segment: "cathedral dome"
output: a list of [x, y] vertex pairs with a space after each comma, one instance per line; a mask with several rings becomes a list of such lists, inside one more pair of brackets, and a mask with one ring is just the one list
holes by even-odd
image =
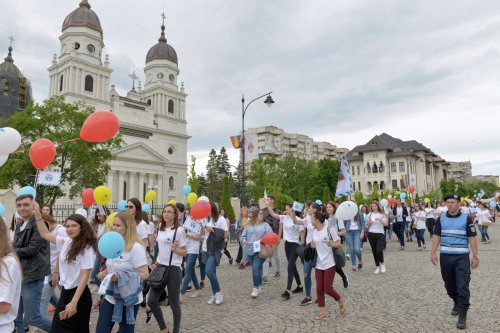
[[147, 54], [146, 59], [146, 63], [157, 59], [162, 60], [168, 60], [177, 64], [178, 64], [177, 54], [173, 47], [167, 43], [167, 39], [165, 37], [165, 26], [162, 24], [161, 28], [162, 32], [157, 44], [150, 48]]
[[14, 61], [12, 57], [12, 47], [8, 47], [8, 55], [5, 59], [4, 57], [4, 62], [0, 64], [0, 75], [3, 77], [7, 77], [19, 79], [24, 77], [23, 76], [21, 72], [14, 63]]
[[103, 35], [103, 31], [101, 26], [100, 21], [96, 13], [90, 9], [91, 7], [87, 0], [82, 0], [79, 5], [79, 7], [69, 14], [65, 19], [62, 26], [62, 31], [70, 27], [79, 26], [87, 27], [96, 31]]

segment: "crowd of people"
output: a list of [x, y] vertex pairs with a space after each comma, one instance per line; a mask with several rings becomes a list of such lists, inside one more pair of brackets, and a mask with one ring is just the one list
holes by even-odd
[[[134, 332], [138, 311], [144, 307], [148, 323], [154, 316], [161, 333], [169, 332], [161, 306], [168, 303], [173, 315], [172, 332], [179, 332], [182, 316], [181, 305], [190, 290], [190, 298], [199, 298], [207, 277], [211, 290], [207, 303], [218, 306], [225, 301], [217, 270], [224, 253], [232, 266], [233, 258], [227, 248], [231, 222], [214, 203], [210, 203], [210, 214], [204, 219], [193, 219], [183, 204], [166, 204], [154, 221], [143, 210], [139, 199], [129, 198], [125, 211], [117, 214], [110, 225], [105, 224], [110, 212], [106, 207], [99, 207], [91, 217], [82, 208], [70, 215], [62, 225], [55, 220], [50, 206], [40, 207], [32, 195], [19, 195], [16, 200], [16, 214], [9, 229], [6, 223], [0, 223], [0, 332], [24, 332], [28, 326], [47, 332], [89, 332], [92, 305], [99, 309], [96, 333], [110, 332], [116, 323], [121, 333]], [[280, 246], [284, 247], [286, 263], [286, 282], [281, 297], [289, 301], [294, 294], [303, 295], [300, 305], [317, 304], [319, 309], [312, 321], [321, 321], [327, 317], [325, 294], [337, 301], [340, 316], [347, 312], [346, 300], [332, 285], [337, 272], [345, 289], [349, 286], [345, 259], [351, 262], [351, 272], [364, 270], [363, 248], [365, 242], [369, 243], [376, 269], [373, 274], [385, 274], [388, 269], [384, 255], [387, 241], [395, 234], [403, 251], [415, 239], [419, 251], [426, 250], [425, 231], [432, 240], [432, 263], [437, 264], [436, 250], [441, 244], [441, 265], [446, 288], [454, 303], [452, 314], [458, 314], [462, 321], [468, 309], [468, 298], [456, 291], [458, 283], [468, 286], [468, 281], [456, 279], [443, 270], [443, 265], [456, 265], [448, 260], [457, 248], [449, 246], [448, 221], [461, 216], [465, 226], [461, 254], [469, 253], [468, 248], [476, 229], [480, 230], [482, 243], [490, 244], [488, 229], [494, 222], [495, 211], [480, 201], [471, 204], [465, 200], [455, 208], [449, 201], [461, 201], [447, 196], [443, 202], [408, 203], [398, 199], [392, 207], [385, 201], [375, 200], [368, 205], [362, 205], [350, 221], [336, 219], [337, 202], [307, 202], [303, 211], [296, 211], [290, 202], [282, 213], [275, 206], [274, 197], [266, 197], [265, 207], [252, 206], [243, 208], [234, 224], [239, 246], [235, 262], [240, 269], [251, 268], [250, 297], [257, 298], [263, 291], [262, 286], [268, 282], [270, 267], [274, 267], [274, 279], [281, 278]], [[125, 248], [117, 258], [106, 259], [98, 251], [98, 240], [109, 230], [117, 232], [125, 240]], [[161, 269], [167, 275], [161, 288], [147, 281]], [[277, 241], [270, 245], [262, 240], [269, 234], [276, 234]], [[100, 294], [97, 304], [93, 304], [92, 292]], [[297, 266], [298, 260], [303, 263], [302, 277]], [[471, 250], [477, 260], [477, 250], [471, 242]], [[316, 290], [313, 295], [312, 284], [313, 271]], [[95, 284], [94, 290], [89, 289], [89, 284]], [[54, 312], [50, 321], [49, 310]], [[478, 261], [470, 265], [477, 268]], [[463, 234], [455, 230], [451, 234]]]

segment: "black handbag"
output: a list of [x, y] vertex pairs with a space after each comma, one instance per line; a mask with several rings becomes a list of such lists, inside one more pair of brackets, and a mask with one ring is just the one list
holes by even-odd
[[[167, 266], [159, 264], [156, 267], [150, 274], [148, 278], [148, 285], [153, 289], [160, 290], [165, 289], [166, 285], [167, 285], [169, 269], [170, 269], [173, 255], [173, 251], [171, 251], [169, 262], [169, 265]], [[174, 235], [172, 243], [175, 241], [176, 237], [177, 229], [175, 229]], [[157, 257], [154, 261], [156, 262]]]

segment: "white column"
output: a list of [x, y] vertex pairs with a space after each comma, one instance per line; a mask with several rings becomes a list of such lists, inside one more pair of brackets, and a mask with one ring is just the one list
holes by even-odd
[[115, 191], [114, 193], [113, 184], [114, 186], [113, 181], [114, 173], [111, 169], [110, 172], [108, 174], [107, 181], [107, 185], [110, 189], [112, 194], [112, 198], [115, 198], [116, 200], [117, 194]]
[[134, 172], [129, 172], [129, 179], [128, 190], [128, 194], [129, 198], [136, 197], [135, 188], [134, 186], [136, 173]]
[[118, 182], [119, 182], [118, 186], [118, 190], [117, 201], [123, 200], [124, 199], [126, 200], [127, 198], [123, 198], [124, 184], [124, 172], [122, 171], [117, 171], [118, 173]]
[[[138, 188], [139, 198], [141, 201], [144, 200], [145, 193], [144, 192], [144, 175], [143, 173], [139, 173], [139, 181]], [[147, 190], [147, 185], [146, 187], [146, 192]]]
[[157, 193], [158, 197], [157, 202], [161, 204], [164, 204], [165, 202], [164, 194], [163, 179], [163, 175], [161, 174], [157, 176], [158, 178], [158, 191]]

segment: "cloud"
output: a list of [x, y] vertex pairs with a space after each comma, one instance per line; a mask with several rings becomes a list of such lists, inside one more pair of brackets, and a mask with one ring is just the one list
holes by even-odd
[[[245, 94], [246, 101], [272, 90], [275, 105], [270, 110], [259, 100], [250, 106], [245, 117], [246, 128], [273, 124], [289, 132], [306, 134], [318, 141], [328, 141], [340, 147], [352, 148], [383, 132], [405, 140], [415, 139], [448, 160], [471, 160], [474, 172], [498, 174], [498, 165], [495, 154], [497, 107], [500, 103], [500, 93], [497, 88], [500, 75], [499, 39], [500, 18], [497, 14], [497, 1], [458, 2], [449, 0], [436, 2], [424, 1], [413, 2], [393, 0], [384, 2], [362, 1], [339, 2], [294, 0], [264, 1], [231, 1], [209, 0], [201, 2], [172, 2], [165, 7], [167, 40], [177, 51], [181, 76], [186, 86], [188, 131], [191, 136], [187, 148], [201, 160], [213, 148], [227, 147], [233, 164], [238, 163], [238, 150], [232, 150], [228, 137], [241, 131], [241, 95]], [[25, 6], [22, 1], [6, 0], [0, 15], [0, 28], [6, 35], [0, 42], [0, 53], [8, 47], [7, 35], [16, 34], [14, 57], [17, 65], [25, 69], [33, 83], [34, 94], [38, 101], [47, 97], [48, 75], [46, 68], [50, 66], [52, 53], [58, 53], [60, 29], [65, 16], [77, 7], [77, 1], [46, 0]], [[92, 8], [99, 15], [113, 72], [112, 82], [122, 94], [131, 88], [129, 75], [133, 70], [142, 77], [146, 52], [159, 38], [162, 6], [153, 0], [138, 2], [126, 0], [91, 1]], [[206, 163], [198, 163], [201, 172]]]

